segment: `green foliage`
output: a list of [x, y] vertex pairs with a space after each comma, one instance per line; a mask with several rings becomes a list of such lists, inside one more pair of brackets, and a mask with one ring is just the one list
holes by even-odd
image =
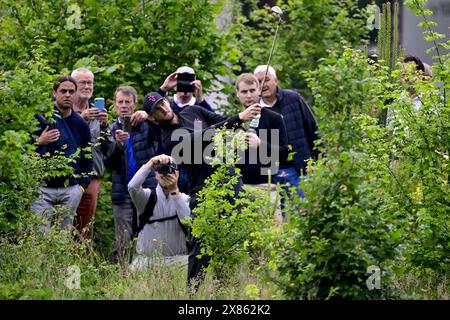
[[378, 34], [378, 55], [379, 63], [387, 66], [391, 69], [396, 68], [400, 50], [399, 48], [398, 37], [399, 31], [398, 27], [399, 13], [399, 3], [397, 2], [394, 3], [394, 9], [392, 14], [391, 4], [390, 2], [382, 4], [382, 11], [380, 19], [380, 23], [381, 25]]
[[[104, 272], [114, 267], [97, 262], [96, 255], [92, 253], [88, 243], [81, 244], [76, 242], [70, 230], [61, 230], [57, 227], [52, 227], [47, 234], [40, 231], [42, 221], [33, 216], [28, 218], [22, 218], [18, 226], [18, 230], [15, 239], [2, 238], [0, 242], [0, 262], [1, 266], [0, 279], [0, 298], [5, 299], [52, 299], [58, 296], [67, 299], [75, 298], [86, 299], [99, 294], [100, 288], [98, 287]], [[71, 290], [65, 286], [65, 280], [72, 275], [68, 268], [72, 266], [78, 266], [81, 271], [81, 277], [80, 290]]]
[[448, 254], [450, 242], [448, 237], [450, 226], [448, 215], [449, 199], [448, 180], [449, 160], [448, 155], [449, 137], [448, 132], [449, 120], [449, 102], [447, 96], [450, 80], [450, 54], [444, 55], [440, 53], [442, 48], [450, 48], [450, 40], [443, 42], [443, 36], [434, 32], [432, 28], [435, 24], [427, 18], [432, 13], [424, 9], [426, 1], [406, 1], [405, 3], [417, 15], [423, 18], [421, 25], [425, 28], [425, 39], [433, 43], [433, 50], [437, 54], [432, 58], [436, 61], [432, 67], [434, 74], [433, 79], [417, 74], [410, 67], [393, 72], [393, 81], [401, 84], [402, 89], [394, 93], [390, 107], [392, 114], [389, 125], [393, 134], [390, 141], [392, 157], [397, 160], [392, 164], [392, 179], [398, 182], [396, 186], [392, 185], [385, 190], [391, 193], [405, 219], [405, 234], [404, 255], [407, 262], [406, 270], [412, 269], [420, 274], [428, 274], [431, 269], [448, 277], [450, 271]]
[[40, 50], [37, 46], [33, 51], [35, 59], [25, 63], [20, 63], [14, 70], [0, 72], [0, 98], [3, 106], [0, 110], [0, 231], [12, 231], [20, 216], [27, 214], [29, 206], [35, 195], [35, 191], [39, 189], [40, 181], [44, 178], [68, 173], [71, 169], [67, 167], [67, 160], [61, 156], [50, 159], [41, 158], [34, 152], [35, 148], [31, 142], [35, 140], [31, 135], [37, 128], [37, 121], [34, 117], [35, 113], [51, 115], [53, 108], [51, 98], [51, 83], [53, 79], [52, 72], [40, 58]]
[[[450, 52], [450, 39], [445, 40], [445, 35], [437, 33], [433, 29], [436, 23], [427, 18], [433, 14], [430, 10], [426, 9], [427, 0], [406, 0], [405, 5], [417, 16], [422, 18], [424, 20], [419, 25], [425, 30], [423, 31], [425, 41], [432, 43], [432, 47], [426, 50], [426, 52], [435, 54], [432, 58], [438, 62], [433, 67], [434, 79], [442, 81], [442, 93], [444, 101], [447, 101], [447, 93], [450, 85], [449, 80], [449, 71], [448, 64]], [[442, 49], [447, 50], [447, 55], [442, 54]]]
[[[398, 53], [389, 41], [396, 43], [396, 15], [394, 9], [393, 28], [385, 6], [384, 28], [380, 36], [380, 56], [390, 64], [372, 65], [357, 51], [349, 49], [341, 41], [354, 46], [362, 44], [368, 31], [354, 1], [288, 1], [279, 4], [285, 12], [273, 60], [284, 86], [305, 89], [307, 80], [314, 96], [314, 110], [318, 120], [322, 157], [309, 164], [309, 176], [302, 184], [307, 199], [290, 198], [286, 202], [287, 224], [276, 225], [267, 194], [245, 192], [233, 201], [237, 177], [230, 173], [236, 160], [233, 146], [218, 142], [231, 139], [226, 132], [216, 136], [216, 153], [229, 161], [219, 164], [199, 195], [196, 218], [191, 221], [192, 233], [204, 243], [202, 254], [212, 255], [209, 275], [194, 298], [204, 299], [313, 298], [449, 298], [449, 184], [450, 107], [447, 97], [450, 81], [450, 54], [442, 55], [442, 49], [450, 50], [450, 40], [435, 32], [423, 0], [409, 0], [404, 3], [424, 20], [425, 38], [434, 46], [428, 50], [435, 53], [432, 81], [405, 69], [392, 70]], [[136, 87], [142, 94], [159, 86], [167, 74], [182, 64], [192, 65], [207, 89], [216, 75], [239, 70], [252, 71], [256, 65], [266, 63], [278, 19], [266, 9], [255, 10], [257, 1], [249, 0], [233, 7], [235, 22], [232, 31], [216, 30], [213, 19], [222, 6], [206, 1], [86, 1], [82, 2], [45, 0], [19, 2], [7, 0], [0, 3], [0, 151], [0, 299], [192, 299], [184, 285], [186, 270], [154, 266], [150, 270], [133, 274], [109, 263], [114, 234], [110, 195], [109, 172], [103, 178], [94, 231], [94, 242], [77, 243], [70, 231], [53, 228], [46, 234], [39, 232], [40, 222], [27, 210], [44, 178], [71, 173], [64, 157], [39, 157], [34, 150], [32, 133], [38, 128], [34, 113], [52, 115], [51, 83], [56, 73], [65, 73], [79, 66], [89, 66], [96, 74], [96, 95], [111, 97], [116, 86], [127, 83]], [[64, 285], [69, 266], [79, 266], [82, 273], [80, 289], [70, 290]], [[368, 290], [368, 266], [378, 266], [381, 271], [381, 290]], [[373, 117], [374, 111], [389, 112], [387, 127]], [[261, 276], [268, 276], [283, 293], [261, 282]], [[230, 145], [240, 144], [238, 134]], [[412, 104], [420, 99], [420, 109]], [[234, 64], [227, 68], [223, 62]]]
[[[278, 265], [278, 273], [274, 281], [281, 287], [288, 298], [329, 298], [334, 296], [349, 298], [373, 298], [397, 296], [403, 297], [401, 286], [395, 285], [396, 277], [404, 278], [411, 271], [423, 277], [433, 274], [447, 280], [449, 272], [449, 235], [448, 144], [449, 104], [445, 94], [449, 81], [449, 55], [436, 57], [437, 62], [432, 69], [437, 71], [433, 81], [406, 67], [391, 71], [390, 66], [370, 65], [360, 53], [347, 49], [341, 57], [335, 52], [312, 74], [309, 83], [313, 91], [322, 152], [325, 156], [310, 165], [310, 175], [303, 186], [307, 196], [305, 200], [292, 199], [287, 209], [292, 219], [279, 243], [273, 264]], [[381, 268], [381, 290], [368, 291], [365, 281], [370, 276], [365, 271], [371, 264]], [[372, 118], [374, 109], [383, 111], [389, 109], [387, 128]]]
[[44, 57], [52, 68], [61, 72], [69, 72], [76, 67], [89, 66], [96, 75], [96, 85], [95, 92], [97, 96], [111, 97], [116, 87], [123, 84], [131, 84], [142, 95], [159, 87], [167, 75], [182, 65], [191, 65], [197, 72], [198, 78], [203, 80], [203, 85], [207, 90], [216, 75], [226, 74], [227, 70], [223, 64], [224, 58], [224, 49], [227, 45], [226, 37], [219, 36], [215, 26], [215, 16], [220, 10], [221, 6], [206, 0], [188, 1], [189, 0], [173, 1], [169, 0], [151, 1], [132, 0], [128, 1], [84, 1], [80, 2], [45, 0], [19, 2], [7, 0], [0, 3], [1, 26], [0, 31], [0, 70], [11, 70], [19, 61], [28, 61], [32, 55], [31, 48], [38, 43], [42, 46]]
[[[382, 4], [382, 12], [380, 15], [380, 28], [378, 32], [377, 48], [378, 50], [378, 62], [380, 65], [387, 66], [391, 71], [399, 67], [399, 59], [403, 59], [401, 51], [403, 51], [398, 42], [398, 37], [399, 31], [398, 27], [399, 13], [399, 3], [395, 1], [393, 14], [391, 8], [391, 3], [390, 2]], [[388, 108], [384, 108], [378, 111], [378, 118], [383, 125], [386, 125]]]
[[113, 218], [111, 195], [112, 184], [111, 179], [111, 174], [108, 170], [101, 179], [101, 184], [100, 195], [99, 193], [97, 208], [94, 220], [94, 247], [97, 253], [107, 261], [111, 261], [112, 257], [112, 250], [114, 246], [115, 239], [114, 216]]
[[238, 158], [236, 152], [236, 147], [243, 146], [242, 139], [242, 131], [235, 135], [223, 129], [213, 137], [216, 156], [211, 160], [211, 164], [215, 169], [214, 173], [206, 180], [204, 188], [199, 191], [197, 200], [198, 205], [193, 211], [195, 218], [189, 221], [193, 234], [202, 244], [201, 255], [207, 255], [211, 257], [209, 268], [219, 279], [223, 280], [241, 264], [249, 258], [248, 243], [254, 233], [261, 228], [262, 216], [258, 210], [262, 205], [264, 199], [251, 197], [247, 194], [242, 192], [236, 197], [236, 188], [238, 184], [238, 177], [239, 169], [234, 168]]
[[[81, 243], [75, 240], [71, 232], [57, 228], [53, 228], [46, 234], [39, 231], [40, 221], [33, 217], [21, 219], [17, 234], [10, 238], [4, 237], [0, 238], [0, 300], [13, 299], [80, 299], [84, 300], [99, 299], [144, 299], [178, 299], [182, 300], [193, 299], [256, 299], [281, 298], [275, 291], [272, 286], [263, 284], [257, 275], [252, 275], [245, 266], [240, 268], [239, 273], [228, 275], [229, 284], [225, 285], [216, 281], [208, 276], [195, 294], [190, 292], [186, 285], [186, 271], [187, 266], [179, 267], [158, 264], [152, 265], [149, 269], [139, 272], [133, 272], [105, 262], [100, 256], [93, 251], [89, 241]], [[74, 273], [70, 268], [78, 267], [80, 271], [80, 286], [71, 288], [67, 286]], [[255, 289], [250, 291], [247, 287]], [[260, 289], [256, 293], [255, 288]]]
[[[394, 132], [392, 138], [393, 156], [398, 159], [393, 168], [393, 175], [402, 182], [403, 192], [396, 197], [400, 207], [405, 208], [408, 214], [408, 223], [407, 234], [410, 241], [405, 246], [405, 254], [412, 265], [422, 270], [429, 268], [444, 273], [450, 272], [448, 255], [450, 240], [448, 236], [450, 228], [450, 223], [448, 217], [448, 208], [450, 204], [450, 195], [448, 187], [448, 147], [449, 143], [448, 126], [449, 120], [448, 116], [449, 108], [448, 101], [444, 101], [437, 86], [426, 79], [421, 79], [415, 74], [405, 74], [399, 71], [395, 74], [407, 87], [407, 92], [399, 95], [391, 106], [393, 113], [392, 121], [389, 126]], [[419, 96], [421, 106], [417, 109], [412, 103], [411, 96]]]
[[[327, 56], [330, 49], [342, 51], [341, 41], [345, 41], [351, 45], [357, 46], [365, 43], [369, 30], [365, 25], [363, 14], [357, 7], [356, 1], [339, 1], [335, 0], [317, 1], [288, 0], [278, 4], [284, 12], [272, 61], [279, 73], [279, 79], [282, 86], [301, 90], [302, 94], [311, 95], [306, 91], [306, 83], [304, 72], [314, 70], [317, 66], [320, 59]], [[268, 59], [278, 20], [278, 16], [272, 13], [266, 5], [263, 9], [257, 9], [255, 3], [245, 3], [250, 7], [248, 16], [239, 16], [235, 18], [237, 24], [235, 31], [237, 46], [241, 51], [239, 62], [243, 71], [252, 72], [257, 65], [266, 64]]]
[[35, 150], [34, 142], [36, 138], [35, 134], [38, 128], [38, 122], [33, 116], [38, 113], [50, 117], [54, 111], [52, 100], [52, 83], [55, 77], [51, 68], [47, 67], [46, 61], [41, 58], [42, 50], [39, 46], [33, 50], [33, 60], [21, 63], [13, 70], [0, 72], [0, 99], [5, 107], [0, 109], [0, 231], [4, 232], [13, 231], [20, 216], [28, 214], [29, 208], [44, 180], [54, 177], [72, 175], [74, 169], [68, 165], [80, 154], [79, 150], [67, 158], [62, 151], [53, 155], [47, 154], [40, 156]]
[[[336, 297], [358, 299], [377, 298], [390, 295], [389, 284], [390, 263], [396, 254], [395, 249], [400, 242], [396, 215], [384, 212], [384, 203], [389, 196], [384, 190], [384, 182], [388, 175], [389, 160], [387, 144], [379, 141], [386, 135], [386, 130], [378, 126], [375, 119], [369, 116], [372, 106], [381, 106], [387, 77], [386, 69], [379, 69], [379, 75], [375, 75], [375, 66], [370, 66], [362, 53], [347, 48], [343, 54], [333, 51], [328, 59], [323, 60], [318, 69], [311, 73], [310, 84], [313, 91], [322, 149], [326, 157], [322, 157], [315, 163], [310, 162], [309, 177], [302, 183], [306, 196], [304, 201], [295, 198], [288, 201], [287, 212], [291, 220], [276, 252], [278, 272], [276, 281], [289, 299], [325, 299]], [[366, 270], [371, 266], [378, 266], [382, 271], [382, 290], [369, 291], [366, 281], [370, 275]]]

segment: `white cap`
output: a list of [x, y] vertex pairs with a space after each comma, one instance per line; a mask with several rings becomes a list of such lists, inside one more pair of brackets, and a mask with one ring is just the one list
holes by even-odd
[[177, 73], [183, 73], [194, 74], [195, 76], [195, 71], [191, 68], [187, 66], [183, 66], [183, 67], [178, 68], [176, 72]]

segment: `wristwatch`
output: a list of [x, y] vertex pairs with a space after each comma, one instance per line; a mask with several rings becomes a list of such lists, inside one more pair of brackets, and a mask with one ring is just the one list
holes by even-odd
[[181, 193], [178, 191], [174, 191], [176, 192], [172, 192], [169, 194], [174, 195], [178, 195]]

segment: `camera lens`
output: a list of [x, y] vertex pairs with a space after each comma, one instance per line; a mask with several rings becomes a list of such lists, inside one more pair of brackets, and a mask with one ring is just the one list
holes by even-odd
[[161, 165], [160, 169], [160, 173], [164, 174], [168, 174], [170, 171], [170, 166], [166, 164], [162, 164], [164, 165]]
[[165, 174], [163, 175], [169, 174], [173, 172], [171, 166], [167, 164], [160, 164], [156, 169], [157, 172], [161, 174]]

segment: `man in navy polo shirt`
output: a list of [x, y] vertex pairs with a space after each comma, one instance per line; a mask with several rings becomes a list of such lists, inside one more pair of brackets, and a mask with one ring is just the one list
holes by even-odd
[[[70, 164], [74, 170], [74, 174], [65, 176], [59, 176], [46, 180], [45, 186], [41, 188], [39, 196], [31, 205], [31, 210], [35, 212], [46, 221], [43, 231], [49, 231], [56, 214], [54, 210], [55, 205], [64, 205], [70, 207], [70, 212], [62, 218], [61, 227], [71, 227], [73, 219], [83, 193], [89, 184], [93, 168], [92, 154], [88, 149], [91, 139], [89, 126], [79, 115], [72, 110], [74, 97], [77, 89], [76, 80], [69, 76], [58, 77], [53, 87], [54, 105], [54, 114], [50, 121], [41, 118], [40, 129], [35, 143], [37, 152], [43, 156], [47, 154], [51, 156], [63, 153], [67, 158], [75, 156], [74, 160]], [[75, 154], [80, 149], [79, 155]]]

